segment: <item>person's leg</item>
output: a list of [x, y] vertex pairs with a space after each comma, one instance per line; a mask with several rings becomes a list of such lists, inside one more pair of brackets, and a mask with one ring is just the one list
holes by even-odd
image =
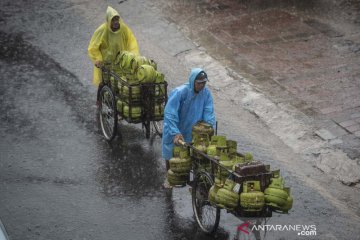
[[98, 108], [100, 105], [100, 94], [101, 90], [104, 85], [103, 82], [101, 82], [98, 87], [97, 96], [97, 101], [96, 102]]
[[[166, 176], [164, 181], [163, 186], [165, 189], [171, 189], [172, 187], [169, 182], [167, 178], [167, 176]], [[170, 168], [169, 160], [165, 160], [166, 171], [167, 173]]]
[[169, 160], [165, 160], [166, 166], [166, 167], [167, 172], [170, 168]]
[[[167, 135], [169, 131], [167, 130], [167, 126], [165, 125], [163, 130], [162, 145], [162, 159], [165, 160], [166, 174], [165, 179], [163, 183], [162, 187], [166, 189], [172, 188], [168, 180], [168, 173], [170, 169], [170, 162], [169, 162], [172, 157], [173, 147], [173, 143], [171, 139], [169, 142], [170, 137]], [[166, 119], [164, 119], [164, 122], [166, 122]], [[165, 140], [166, 138], [166, 142]]]

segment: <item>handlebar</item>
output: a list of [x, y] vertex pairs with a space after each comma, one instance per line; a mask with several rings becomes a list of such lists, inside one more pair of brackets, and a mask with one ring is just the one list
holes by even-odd
[[184, 146], [184, 147], [188, 145], [187, 143], [180, 139], [178, 142], [180, 145]]
[[108, 75], [113, 77], [118, 80], [121, 79], [120, 77], [111, 70], [111, 68], [107, 67], [106, 64], [102, 63], [99, 68], [106, 74], [108, 74]]
[[111, 64], [112, 66], [111, 62], [106, 61], [104, 62], [100, 62], [99, 67], [95, 65], [95, 66], [104, 71], [110, 71], [111, 69]]
[[110, 70], [103, 65], [105, 64], [101, 64], [99, 68], [103, 71], [108, 71]]

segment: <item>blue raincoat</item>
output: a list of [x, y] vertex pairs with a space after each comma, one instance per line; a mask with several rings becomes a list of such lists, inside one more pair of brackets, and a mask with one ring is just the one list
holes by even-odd
[[196, 124], [199, 121], [204, 121], [210, 124], [215, 128], [215, 116], [213, 104], [213, 98], [210, 91], [206, 86], [197, 94], [194, 91], [194, 82], [197, 75], [204, 70], [200, 68], [193, 68], [189, 77], [189, 83], [187, 83], [174, 89], [170, 94], [168, 98], [168, 101], [165, 107], [162, 146], [162, 155], [165, 160], [169, 160], [172, 156], [173, 145], [173, 140], [174, 136], [180, 133], [182, 134], [186, 142], [192, 142], [192, 126]]

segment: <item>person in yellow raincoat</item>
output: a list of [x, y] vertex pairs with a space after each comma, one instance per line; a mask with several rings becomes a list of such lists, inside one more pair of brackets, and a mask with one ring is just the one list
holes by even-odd
[[88, 54], [90, 58], [93, 62], [95, 66], [93, 76], [93, 84], [98, 87], [98, 93], [97, 100], [101, 89], [101, 65], [105, 63], [113, 63], [118, 53], [124, 51], [128, 51], [133, 53], [139, 56], [139, 50], [138, 46], [137, 41], [132, 31], [123, 21], [120, 17], [119, 13], [114, 9], [112, 7], [108, 6], [106, 13], [106, 22], [99, 26], [94, 33], [90, 41], [88, 48]]

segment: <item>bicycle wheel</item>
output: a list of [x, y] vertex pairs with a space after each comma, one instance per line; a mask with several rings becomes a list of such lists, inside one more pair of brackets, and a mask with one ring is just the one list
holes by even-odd
[[159, 120], [161, 121], [153, 121], [153, 125], [157, 134], [161, 137], [162, 137], [163, 131], [163, 120]]
[[201, 171], [196, 175], [194, 183], [192, 190], [192, 203], [194, 215], [197, 222], [202, 231], [207, 234], [211, 234], [215, 232], [219, 224], [220, 218], [220, 209], [215, 206], [212, 206], [208, 198], [209, 190], [213, 184], [213, 181], [210, 175], [206, 172]]
[[108, 86], [105, 86], [101, 89], [100, 94], [100, 106], [99, 113], [101, 129], [104, 136], [107, 141], [111, 141], [116, 135], [117, 131], [117, 113], [115, 99], [114, 95], [111, 90]]

